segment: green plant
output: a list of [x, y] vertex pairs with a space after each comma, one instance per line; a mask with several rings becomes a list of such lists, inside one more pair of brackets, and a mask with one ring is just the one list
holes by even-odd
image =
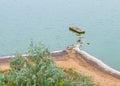
[[65, 77], [64, 73], [60, 68], [56, 67], [55, 63], [54, 62], [51, 58], [50, 51], [49, 53], [48, 49], [44, 49], [41, 45], [42, 44], [40, 44], [36, 46], [33, 45], [33, 43], [31, 43], [29, 49], [28, 53], [28, 57], [23, 57], [21, 54], [17, 53], [15, 58], [11, 59], [10, 62], [11, 70], [8, 75], [5, 75], [6, 76], [5, 78], [3, 73], [1, 76], [4, 76], [0, 80], [2, 84], [0, 85], [5, 86], [5, 85], [8, 86], [12, 85], [21, 86], [57, 86], [61, 83], [64, 83], [64, 79]]
[[79, 73], [71, 69], [64, 69], [64, 71], [69, 79], [71, 79], [72, 82], [74, 86], [98, 86], [98, 84], [95, 84], [92, 80], [92, 78], [84, 75], [83, 74], [79, 74]]

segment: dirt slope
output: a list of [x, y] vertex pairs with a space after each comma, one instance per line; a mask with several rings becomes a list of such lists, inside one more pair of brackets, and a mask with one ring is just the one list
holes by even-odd
[[57, 55], [53, 55], [53, 56], [56, 61], [55, 61], [57, 66], [64, 68], [71, 68], [80, 73], [84, 74], [88, 76], [91, 76], [95, 82], [96, 82], [101, 86], [120, 86], [120, 79], [118, 79], [114, 77], [104, 73], [96, 68], [92, 66], [91, 67], [89, 63], [88, 63], [78, 55], [75, 53], [75, 51], [68, 50], [66, 53], [65, 51], [63, 55], [63, 53], [60, 55], [61, 54]]

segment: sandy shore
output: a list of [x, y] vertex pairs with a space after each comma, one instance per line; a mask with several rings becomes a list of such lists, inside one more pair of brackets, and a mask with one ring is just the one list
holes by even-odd
[[[113, 76], [102, 71], [98, 68], [93, 65], [92, 65], [84, 59], [78, 54], [77, 54], [75, 50], [67, 49], [69, 50], [66, 50], [62, 52], [58, 53], [60, 52], [52, 53], [52, 57], [55, 61], [56, 65], [63, 68], [71, 68], [76, 71], [80, 73], [84, 74], [93, 78], [93, 80], [101, 86], [120, 86], [120, 79]], [[0, 70], [5, 70], [10, 68], [9, 65], [8, 60], [10, 59], [5, 58], [7, 59], [2, 59], [4, 58], [0, 59]]]
[[80, 55], [74, 50], [66, 50], [66, 51], [61, 53], [60, 55], [60, 53], [56, 54], [53, 54], [53, 59], [54, 57], [57, 66], [64, 68], [71, 68], [78, 72], [82, 74], [84, 74], [93, 78], [93, 80], [101, 86], [120, 86], [120, 79], [118, 74], [118, 77], [114, 76], [114, 74], [111, 74], [111, 72], [107, 70], [104, 71], [100, 68], [95, 65], [92, 65], [94, 64], [87, 61]]

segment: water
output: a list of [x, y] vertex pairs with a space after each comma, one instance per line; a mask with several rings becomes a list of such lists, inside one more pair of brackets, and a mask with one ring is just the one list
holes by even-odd
[[[119, 59], [120, 53], [119, 54], [120, 48], [120, 23], [119, 25], [120, 19], [120, 4], [119, 6], [120, 1], [118, 0], [83, 0], [31, 0], [0, 0], [0, 56], [9, 55], [13, 54], [17, 51], [24, 53], [27, 49], [31, 39], [36, 43], [40, 41], [47, 47], [52, 51], [55, 50], [59, 50], [64, 49], [69, 45], [74, 44], [77, 38], [77, 36], [68, 30], [69, 25], [70, 26], [77, 26], [82, 28], [86, 31], [86, 35], [84, 37], [84, 44], [82, 48], [82, 49], [95, 56], [103, 61], [107, 64], [116, 69], [120, 70], [120, 57]], [[91, 45], [86, 45], [87, 42], [91, 43], [89, 44]]]

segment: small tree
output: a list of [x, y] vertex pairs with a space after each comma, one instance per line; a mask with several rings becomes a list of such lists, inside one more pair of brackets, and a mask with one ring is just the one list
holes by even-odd
[[28, 53], [28, 57], [24, 57], [20, 54], [17, 54], [16, 57], [11, 60], [10, 63], [11, 68], [12, 68], [8, 77], [8, 82], [6, 83], [10, 83], [12, 82], [17, 86], [56, 86], [60, 83], [62, 82], [60, 81], [64, 81], [65, 77], [65, 75], [61, 69], [57, 67], [56, 66], [54, 62], [51, 58], [50, 51], [49, 53], [48, 49], [44, 49], [41, 45], [41, 44], [38, 45], [34, 47], [33, 43], [31, 43], [29, 49]]

